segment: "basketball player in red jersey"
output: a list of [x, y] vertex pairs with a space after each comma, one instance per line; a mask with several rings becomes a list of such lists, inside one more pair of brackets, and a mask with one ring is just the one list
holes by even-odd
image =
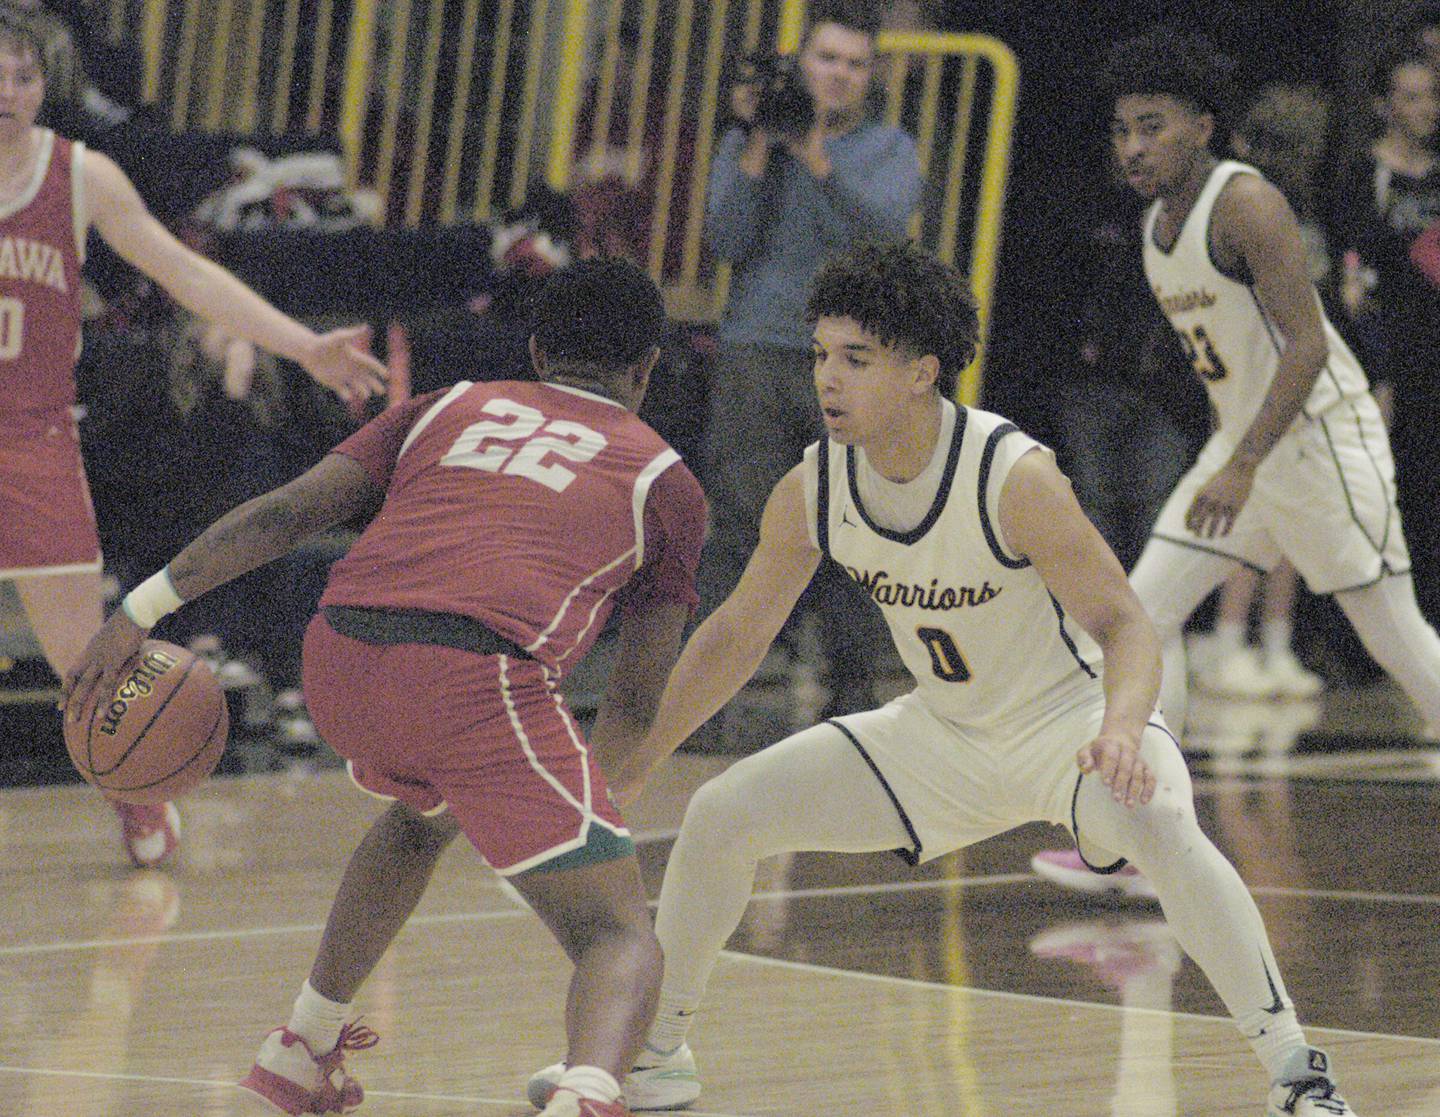
[[[344, 757], [360, 788], [393, 803], [354, 853], [330, 914], [320, 951], [287, 1025], [270, 1033], [243, 1085], [286, 1114], [347, 1112], [363, 1093], [343, 1072], [344, 1053], [374, 1043], [373, 1033], [351, 1022], [351, 1001], [421, 897], [439, 855], [458, 831], [521, 892], [576, 964], [567, 1004], [568, 1067], [544, 1110], [546, 1117], [624, 1117], [617, 1077], [632, 1066], [655, 1008], [662, 965], [628, 831], [609, 797], [602, 771], [621, 766], [648, 731], [692, 607], [706, 508], [698, 484], [675, 452], [634, 415], [657, 357], [665, 310], [655, 286], [641, 270], [621, 261], [593, 259], [554, 274], [537, 300], [530, 347], [539, 382], [463, 383], [386, 411], [296, 481], [231, 511], [124, 599], [66, 682], [74, 717], [114, 687], [119, 669], [158, 618], [188, 600], [285, 553], [307, 535], [369, 513], [374, 519], [332, 574], [305, 641], [303, 675], [308, 708], [323, 738]], [[588, 742], [570, 715], [556, 685], [587, 651], [614, 606], [622, 610], [617, 657]]]
[[[113, 161], [34, 124], [45, 94], [44, 50], [37, 32], [15, 17], [0, 12], [0, 579], [13, 579], [31, 627], [51, 667], [63, 678], [102, 622], [101, 555], [72, 412], [76, 397], [75, 370], [81, 339], [81, 268], [88, 229], [92, 227], [124, 258], [160, 284], [182, 305], [233, 333], [299, 362], [316, 380], [346, 399], [363, 398], [383, 387], [383, 366], [357, 349], [360, 327], [318, 335], [278, 311], [222, 268], [185, 247], [148, 213], [131, 183]], [[157, 865], [175, 851], [180, 819], [173, 805], [137, 807], [118, 805], [126, 849], [137, 867]]]

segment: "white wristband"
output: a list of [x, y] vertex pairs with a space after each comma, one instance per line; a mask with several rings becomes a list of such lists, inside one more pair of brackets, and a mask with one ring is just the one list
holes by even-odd
[[174, 588], [167, 567], [148, 578], [129, 593], [122, 601], [122, 607], [129, 618], [142, 628], [150, 629], [161, 619], [181, 606], [183, 601]]

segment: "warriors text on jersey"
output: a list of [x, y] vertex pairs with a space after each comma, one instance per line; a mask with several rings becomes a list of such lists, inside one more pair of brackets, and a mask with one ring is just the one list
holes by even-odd
[[806, 450], [806, 501], [814, 542], [857, 580], [881, 609], [902, 658], [918, 682], [917, 691], [937, 714], [965, 727], [994, 728], [1069, 701], [1090, 688], [1098, 694], [1101, 656], [1093, 641], [1066, 616], [1030, 563], [1007, 552], [998, 528], [999, 493], [1016, 459], [1039, 444], [997, 415], [947, 403], [932, 467], [910, 484], [929, 485], [934, 494], [920, 522], [902, 530], [885, 525], [865, 493], [877, 479], [860, 450], [826, 440]]
[[[1216, 200], [1233, 175], [1260, 173], [1246, 164], [1223, 160], [1215, 167], [1170, 248], [1159, 247], [1155, 229], [1163, 201], [1152, 204], [1145, 221], [1143, 256], [1146, 275], [1154, 294], [1206, 388], [1217, 414], [1219, 431], [1228, 442], [1238, 441], [1253, 421], [1270, 389], [1284, 341], [1268, 316], [1247, 276], [1232, 276], [1218, 269], [1211, 253], [1211, 216]], [[1302, 410], [1311, 419], [1341, 400], [1365, 394], [1369, 386], [1357, 360], [1327, 319], [1323, 324], [1330, 356]]]
[[518, 644], [557, 675], [569, 671], [593, 642], [616, 600], [695, 602], [693, 583], [705, 522], [705, 503], [698, 484], [673, 450], [632, 412], [599, 395], [556, 384], [508, 381], [457, 385], [388, 411], [336, 448], [356, 460], [387, 490], [384, 506], [344, 559], [335, 565], [321, 604], [415, 609], [473, 617]]
[[81, 268], [85, 233], [80, 201], [82, 146], [42, 129], [39, 156], [33, 178], [17, 198], [0, 209], [0, 411], [35, 413], [66, 407], [75, 401], [74, 371], [81, 338]]

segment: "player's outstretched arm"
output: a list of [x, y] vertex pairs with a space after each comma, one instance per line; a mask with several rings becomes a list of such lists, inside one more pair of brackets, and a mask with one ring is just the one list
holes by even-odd
[[165, 569], [132, 592], [111, 615], [64, 681], [62, 703], [73, 720], [80, 718], [96, 694], [112, 694], [121, 670], [158, 619], [183, 603], [289, 552], [302, 539], [377, 508], [383, 496], [382, 488], [358, 462], [342, 454], [331, 454], [296, 480], [253, 499], [228, 512], [180, 552]]
[[[676, 662], [690, 611], [686, 605], [667, 601], [628, 608], [621, 617], [617, 646], [607, 684], [588, 738], [604, 773], [623, 772], [628, 760], [653, 726], [665, 685]], [[628, 803], [627, 789], [612, 789], [622, 806]]]
[[237, 335], [300, 364], [317, 381], [346, 400], [363, 399], [384, 390], [385, 367], [358, 347], [366, 343], [366, 327], [349, 327], [320, 335], [281, 312], [225, 269], [184, 245], [149, 213], [134, 186], [120, 168], [106, 156], [87, 150], [84, 157], [84, 192], [91, 222], [109, 244], [126, 260], [165, 288], [181, 305]]
[[1155, 786], [1154, 776], [1139, 755], [1140, 737], [1155, 707], [1161, 676], [1160, 644], [1153, 626], [1112, 551], [1081, 510], [1068, 481], [1047, 452], [1036, 449], [1019, 458], [1006, 479], [1000, 495], [1000, 525], [1009, 549], [1028, 558], [1062, 608], [1096, 640], [1104, 655], [1105, 714], [1099, 736], [1082, 749], [1076, 758], [1082, 771], [1098, 771], [1117, 799], [1128, 806], [1149, 801]]
[[754, 674], [822, 557], [810, 540], [806, 524], [802, 466], [797, 466], [776, 485], [763, 512], [758, 545], [734, 591], [698, 628], [687, 643], [666, 686], [653, 725], [644, 742], [617, 768], [611, 784], [623, 802], [636, 794], [649, 771], [672, 752], [735, 695]]

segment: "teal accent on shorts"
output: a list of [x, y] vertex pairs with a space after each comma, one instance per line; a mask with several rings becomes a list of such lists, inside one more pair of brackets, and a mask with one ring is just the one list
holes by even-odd
[[592, 825], [585, 845], [567, 852], [516, 875], [522, 876], [534, 873], [580, 868], [634, 855], [635, 847], [633, 840], [628, 836], [622, 836], [601, 825]]

